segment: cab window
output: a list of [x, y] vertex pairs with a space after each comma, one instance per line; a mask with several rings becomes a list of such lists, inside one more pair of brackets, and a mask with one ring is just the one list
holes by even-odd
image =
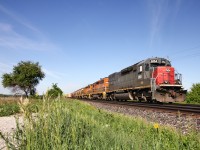
[[143, 70], [142, 66], [139, 66], [139, 72], [142, 72], [142, 68]]
[[145, 71], [149, 71], [149, 64], [145, 64]]

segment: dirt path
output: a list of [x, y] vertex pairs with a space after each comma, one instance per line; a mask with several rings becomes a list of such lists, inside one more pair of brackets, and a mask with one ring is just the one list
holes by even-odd
[[[16, 128], [16, 121], [14, 116], [8, 116], [4, 117], [0, 117], [0, 131], [4, 134], [8, 134], [6, 133], [11, 134]], [[5, 142], [0, 138], [0, 149], [6, 150], [5, 146]], [[22, 117], [20, 115], [19, 119], [19, 122], [22, 122]]]

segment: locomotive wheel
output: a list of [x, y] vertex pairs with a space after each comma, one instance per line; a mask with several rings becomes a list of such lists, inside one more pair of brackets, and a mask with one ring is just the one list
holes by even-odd
[[147, 98], [147, 102], [149, 103], [153, 103], [153, 100], [151, 98]]

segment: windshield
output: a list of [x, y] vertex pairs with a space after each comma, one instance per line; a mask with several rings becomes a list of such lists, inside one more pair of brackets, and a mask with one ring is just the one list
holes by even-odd
[[170, 66], [168, 63], [167, 65], [165, 64], [153, 63], [152, 64], [151, 62], [151, 67], [164, 66]]

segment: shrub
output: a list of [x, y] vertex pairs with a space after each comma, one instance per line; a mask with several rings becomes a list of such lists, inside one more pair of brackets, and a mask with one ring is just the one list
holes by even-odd
[[52, 88], [47, 91], [47, 95], [52, 98], [57, 98], [58, 96], [62, 96], [63, 92], [57, 85], [58, 84], [52, 84]]
[[200, 105], [200, 83], [195, 83], [197, 84], [193, 84], [191, 89], [187, 94], [186, 99], [187, 103], [199, 103]]

